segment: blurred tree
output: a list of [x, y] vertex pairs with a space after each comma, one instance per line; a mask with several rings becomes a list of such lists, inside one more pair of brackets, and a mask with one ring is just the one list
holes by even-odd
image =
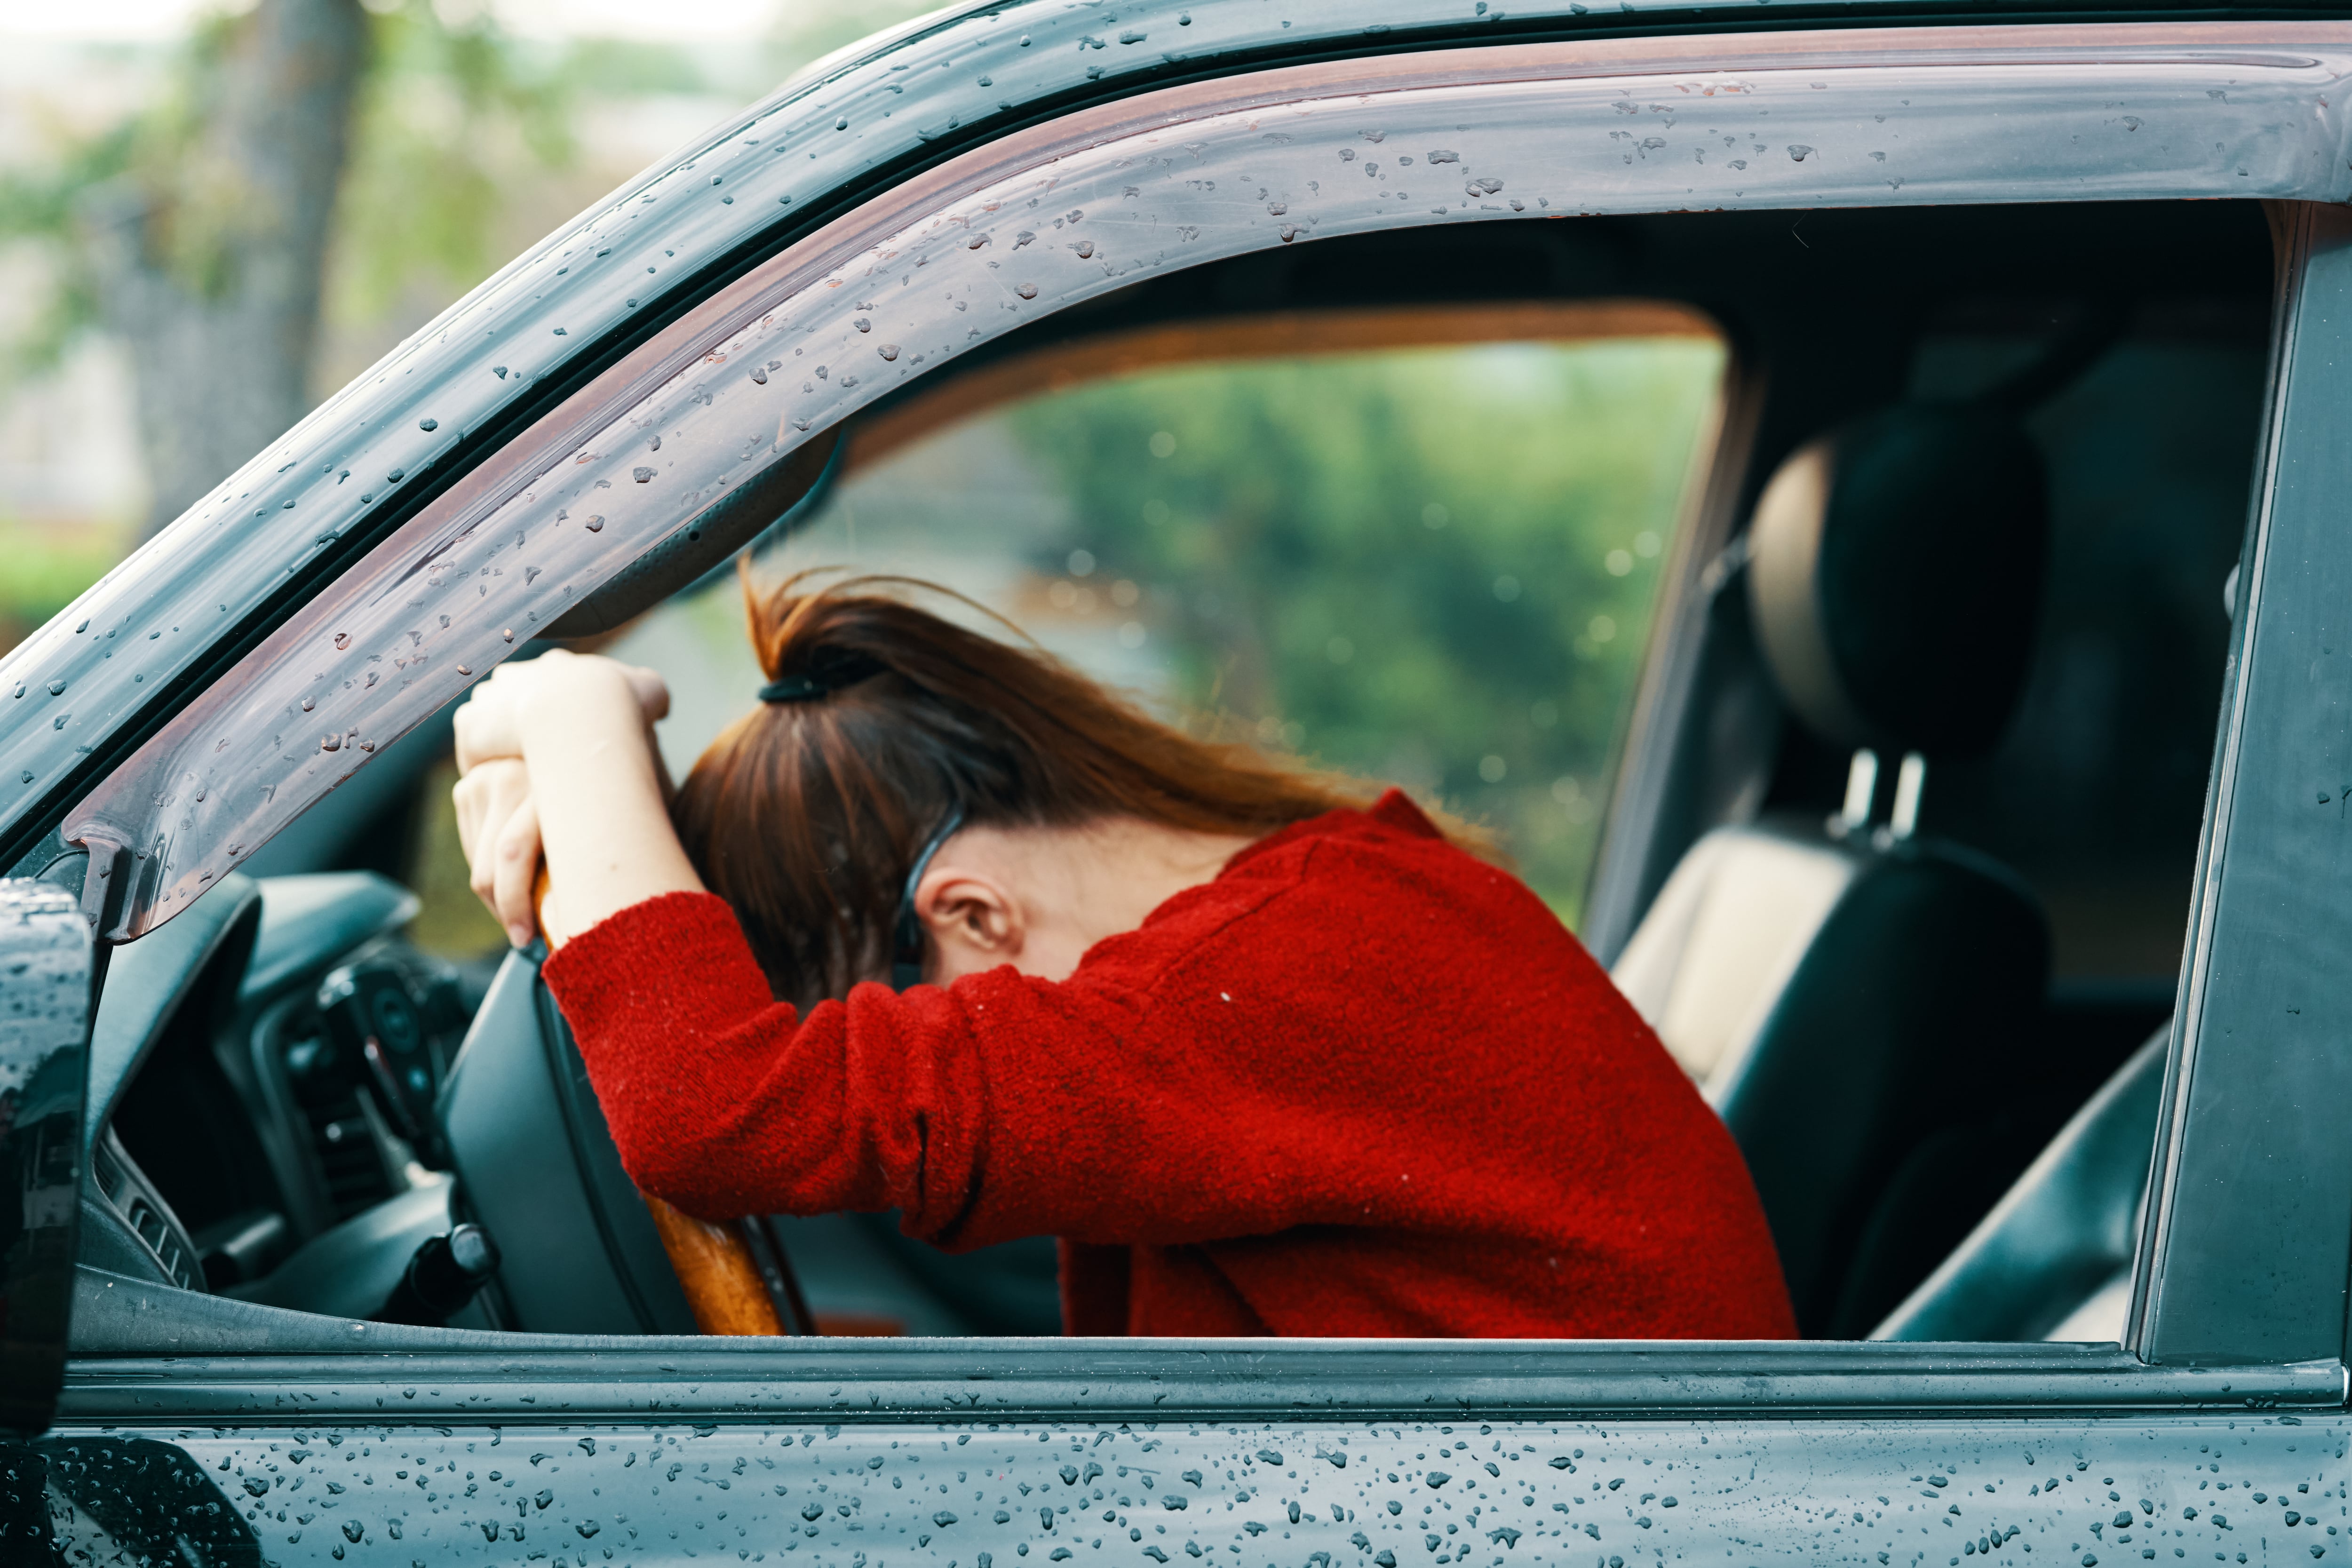
[[352, 311], [378, 311], [420, 275], [444, 299], [467, 289], [495, 265], [488, 228], [499, 200], [495, 163], [517, 142], [530, 161], [559, 164], [572, 152], [560, 70], [530, 71], [485, 14], [453, 25], [427, 0], [262, 0], [242, 15], [215, 16], [197, 27], [161, 101], [132, 121], [70, 148], [46, 171], [0, 177], [0, 237], [33, 237], [51, 244], [56, 297], [9, 356], [17, 370], [47, 364], [78, 332], [93, 326], [121, 337], [132, 353], [139, 431], [152, 491], [142, 534], [153, 532], [297, 421], [314, 403], [313, 367], [330, 273]]
[[348, 138], [352, 109], [368, 47], [366, 18], [358, 0], [262, 0], [247, 14], [210, 23], [198, 41], [179, 96], [133, 137], [123, 174], [91, 189], [79, 207], [90, 289], [100, 321], [132, 347], [139, 426], [152, 484], [147, 531], [152, 532], [295, 422], [310, 406], [308, 374], [319, 316], [322, 269]]

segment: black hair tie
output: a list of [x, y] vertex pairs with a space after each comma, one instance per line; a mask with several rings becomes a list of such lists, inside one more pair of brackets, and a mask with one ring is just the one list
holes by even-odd
[[888, 667], [868, 654], [850, 650], [821, 647], [813, 651], [802, 671], [780, 677], [763, 686], [758, 695], [764, 703], [787, 704], [813, 700], [887, 671]]

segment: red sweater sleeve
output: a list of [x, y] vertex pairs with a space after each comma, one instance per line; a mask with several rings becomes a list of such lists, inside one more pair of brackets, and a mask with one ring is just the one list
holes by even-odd
[[[901, 994], [871, 984], [800, 1015], [774, 1000], [730, 908], [711, 895], [669, 894], [622, 911], [566, 944], [542, 972], [574, 1031], [625, 1166], [641, 1187], [699, 1215], [901, 1209], [908, 1234], [958, 1247], [1049, 1232], [1082, 1240], [1174, 1242], [1263, 1232], [1292, 1223], [1278, 1182], [1241, 1180], [1221, 1153], [1266, 1115], [1218, 1053], [1188, 1047], [1199, 1005], [1191, 994], [1137, 994], [1137, 953], [1094, 982], [1044, 983], [1007, 968]], [[1179, 928], [1220, 928], [1276, 889], [1219, 889]], [[1139, 943], [1150, 951], [1189, 946], [1198, 929], [1180, 929]]]

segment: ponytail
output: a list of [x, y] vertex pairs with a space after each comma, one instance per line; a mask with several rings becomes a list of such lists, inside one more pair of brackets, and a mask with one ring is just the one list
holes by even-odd
[[895, 910], [915, 857], [954, 812], [969, 826], [1068, 828], [1122, 816], [1183, 831], [1256, 837], [1339, 807], [1368, 805], [1375, 790], [1346, 776], [1281, 765], [1244, 745], [1198, 741], [1033, 647], [998, 642], [906, 601], [900, 593], [944, 592], [908, 579], [866, 576], [817, 588], [804, 572], [762, 591], [745, 572], [751, 641], [769, 683], [761, 706], [727, 729], [698, 762], [677, 797], [673, 816], [686, 850], [709, 887], [733, 906], [776, 994], [804, 1007], [890, 972]]

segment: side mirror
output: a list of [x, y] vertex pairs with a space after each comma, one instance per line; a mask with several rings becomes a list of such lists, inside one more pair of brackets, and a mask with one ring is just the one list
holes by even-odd
[[0, 1425], [30, 1435], [45, 1430], [52, 1421], [65, 1366], [73, 1283], [83, 1112], [94, 968], [91, 926], [72, 891], [47, 881], [0, 879]]

